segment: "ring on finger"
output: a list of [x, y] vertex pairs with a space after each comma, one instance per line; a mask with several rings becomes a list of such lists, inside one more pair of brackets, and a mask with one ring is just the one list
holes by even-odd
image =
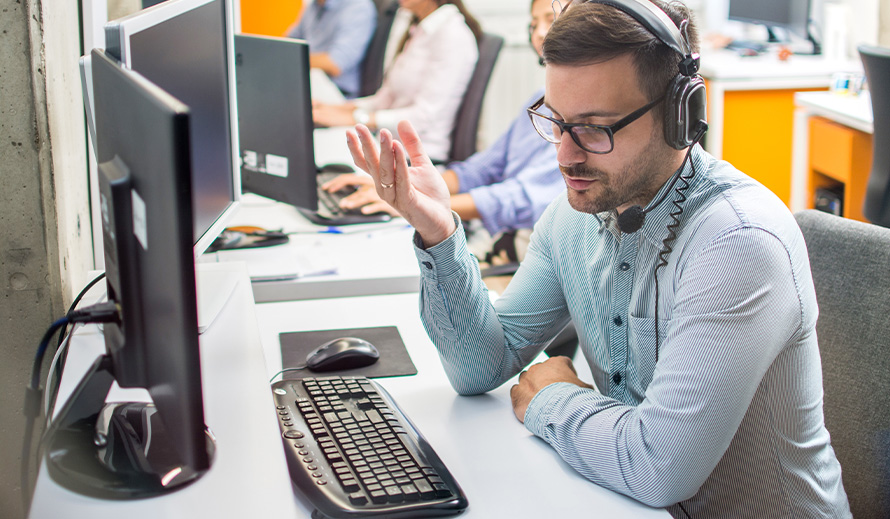
[[381, 186], [385, 189], [389, 189], [393, 187], [394, 185], [394, 183], [390, 183], [388, 184], [381, 182]]

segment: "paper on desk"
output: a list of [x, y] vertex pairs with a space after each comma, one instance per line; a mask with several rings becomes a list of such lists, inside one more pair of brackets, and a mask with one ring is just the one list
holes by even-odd
[[246, 265], [251, 282], [286, 281], [315, 276], [332, 275], [338, 272], [339, 266], [334, 258], [319, 248], [315, 247], [308, 251], [302, 251], [293, 247], [272, 247], [264, 248], [220, 251], [216, 253], [219, 262], [238, 261], [243, 261]]

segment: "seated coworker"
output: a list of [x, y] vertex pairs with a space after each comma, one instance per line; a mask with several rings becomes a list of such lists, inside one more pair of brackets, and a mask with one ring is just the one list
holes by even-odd
[[[492, 237], [501, 232], [531, 228], [552, 200], [565, 190], [565, 184], [559, 171], [554, 146], [541, 138], [534, 129], [525, 108], [544, 94], [542, 89], [525, 104], [506, 132], [488, 149], [475, 154], [464, 161], [451, 163], [443, 174], [451, 196], [451, 208], [464, 220], [479, 219]], [[359, 190], [341, 200], [340, 206], [349, 209], [360, 207], [366, 214], [382, 211], [397, 215], [396, 211], [378, 196], [371, 177], [364, 174], [348, 174], [337, 177], [322, 186], [333, 193], [349, 185], [360, 186]], [[533, 0], [531, 7], [532, 18], [529, 28], [531, 42], [540, 57], [544, 37], [554, 17], [550, 0]]]
[[445, 160], [451, 147], [451, 135], [458, 109], [466, 90], [478, 57], [477, 41], [481, 36], [481, 27], [464, 7], [461, 0], [400, 0], [400, 8], [397, 18], [407, 15], [411, 18], [410, 28], [400, 36], [398, 53], [387, 68], [381, 88], [373, 95], [340, 105], [315, 104], [313, 108], [313, 119], [320, 126], [349, 126], [360, 123], [376, 129], [387, 128], [394, 132], [398, 121], [405, 119], [412, 121], [425, 140], [430, 156], [437, 160]]
[[288, 37], [306, 40], [310, 50], [310, 66], [324, 71], [348, 99], [357, 96], [361, 82], [361, 65], [377, 25], [377, 10], [372, 0], [314, 0], [304, 10], [298, 22], [290, 27], [286, 33]]
[[[687, 51], [680, 55], [652, 32], [671, 23], [684, 29], [673, 44], [696, 51], [699, 40], [689, 11], [681, 3], [643, 0], [594, 0], [569, 4], [557, 18], [544, 42], [545, 97], [529, 109], [541, 137], [555, 143], [568, 194], [553, 201], [536, 225], [526, 257], [504, 294], [492, 304], [479, 276], [477, 263], [467, 252], [460, 219], [450, 209], [448, 189], [408, 122], [399, 125], [401, 142], [381, 130], [379, 153], [368, 129], [359, 125], [347, 135], [356, 164], [371, 172], [378, 194], [412, 224], [421, 274], [421, 315], [453, 387], [461, 394], [482, 394], [520, 374], [511, 394], [514, 414], [530, 431], [551, 445], [568, 464], [591, 481], [682, 518], [847, 518], [851, 516], [839, 465], [824, 424], [820, 359], [816, 333], [817, 305], [805, 241], [791, 212], [771, 191], [725, 162], [716, 159], [698, 146], [705, 124], [691, 120], [692, 139], [679, 134], [672, 114], [679, 104], [664, 102], [681, 63], [695, 62]], [[580, 380], [569, 359], [557, 356], [524, 369], [571, 318], [596, 386]], [[637, 20], [656, 5], [671, 18], [644, 25]], [[635, 206], [652, 209], [642, 219]]]

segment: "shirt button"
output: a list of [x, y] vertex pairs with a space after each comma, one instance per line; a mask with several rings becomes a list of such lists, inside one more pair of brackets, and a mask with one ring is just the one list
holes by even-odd
[[424, 266], [424, 267], [430, 270], [434, 267], [432, 265], [430, 261], [425, 261], [422, 263]]
[[622, 262], [619, 267], [621, 271], [626, 271], [630, 269], [630, 265], [626, 262]]
[[616, 316], [613, 320], [613, 323], [617, 326], [621, 326], [623, 322], [620, 316]]
[[622, 378], [620, 373], [616, 372], [612, 377], [612, 381], [613, 381], [615, 385], [620, 385]]

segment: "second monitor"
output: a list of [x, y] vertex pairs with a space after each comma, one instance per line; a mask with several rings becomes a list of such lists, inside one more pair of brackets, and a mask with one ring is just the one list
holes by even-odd
[[318, 173], [329, 168], [316, 164], [309, 66], [309, 49], [306, 41], [283, 38], [237, 34], [235, 38], [236, 81], [242, 166], [242, 186], [244, 190], [294, 206], [305, 216], [315, 223], [323, 225], [340, 225], [385, 221], [391, 218], [386, 214], [367, 215], [356, 212], [343, 214], [335, 207], [327, 206], [323, 203], [328, 194], [320, 191]]

